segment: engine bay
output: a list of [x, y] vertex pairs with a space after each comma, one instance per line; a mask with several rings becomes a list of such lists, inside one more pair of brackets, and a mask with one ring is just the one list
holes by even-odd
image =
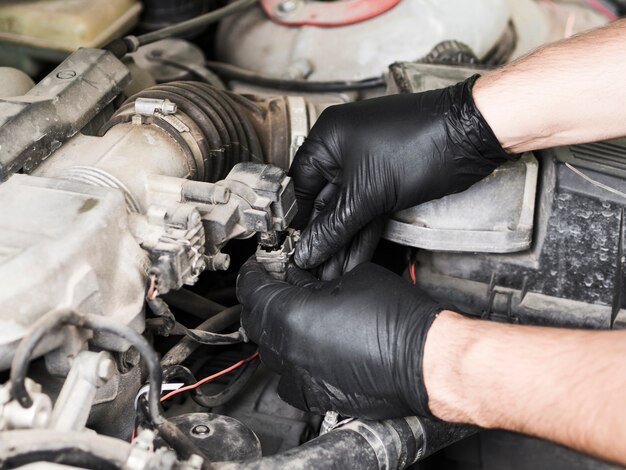
[[[357, 420], [330, 412], [323, 416], [302, 412], [278, 398], [278, 377], [262, 363], [241, 325], [235, 284], [239, 267], [252, 255], [277, 279], [282, 279], [300, 233], [292, 225], [297, 212], [296, 191], [288, 169], [319, 115], [329, 106], [389, 94], [412, 93], [444, 87], [511, 61], [541, 45], [598, 26], [623, 13], [621, 2], [609, 2], [600, 11], [584, 1], [495, 0], [434, 2], [423, 0], [307, 0], [168, 1], [10, 0], [0, 6], [0, 107], [0, 468], [194, 469], [297, 468], [463, 468], [618, 468], [540, 440], [414, 417], [382, 421]], [[626, 327], [624, 264], [624, 198], [605, 187], [626, 191], [625, 139], [541, 151], [505, 165], [468, 190], [394, 214], [388, 221], [374, 259], [438, 298], [445, 298], [464, 310], [493, 321], [597, 329]]]

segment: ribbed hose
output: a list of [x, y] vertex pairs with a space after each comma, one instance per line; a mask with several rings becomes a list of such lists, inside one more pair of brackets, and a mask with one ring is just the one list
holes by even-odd
[[[264, 162], [262, 148], [258, 137], [243, 106], [228, 92], [203, 83], [179, 81], [155, 86], [142, 91], [127, 100], [108, 123], [100, 130], [100, 135], [104, 135], [114, 125], [131, 122], [136, 99], [141, 98], [168, 100], [176, 104], [178, 109], [174, 116], [184, 124], [190, 123], [198, 130], [192, 134], [201, 154], [202, 168], [198, 168], [198, 179], [211, 182], [217, 181], [224, 178], [235, 164], [249, 161]], [[181, 135], [180, 129], [173, 125], [169, 117], [157, 113], [150, 117], [150, 124], [161, 128], [180, 144], [187, 155], [192, 155], [195, 151]]]
[[322, 435], [300, 446], [278, 454], [241, 462], [221, 462], [213, 464], [215, 469], [222, 470], [262, 470], [285, 469], [348, 470], [404, 469], [413, 463], [477, 432], [478, 428], [419, 418], [410, 417], [406, 418], [378, 422], [366, 421], [356, 421], [345, 426]]

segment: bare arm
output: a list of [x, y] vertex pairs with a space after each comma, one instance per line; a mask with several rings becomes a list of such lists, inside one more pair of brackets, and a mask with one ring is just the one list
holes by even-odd
[[481, 77], [476, 84], [473, 96], [478, 107], [506, 150], [513, 152], [520, 152], [564, 145], [602, 140], [626, 135], [626, 20], [621, 20], [604, 27], [544, 47], [515, 62]]
[[438, 417], [447, 421], [476, 424], [486, 428], [499, 428], [529, 434], [557, 442], [604, 459], [626, 464], [626, 331], [585, 331], [501, 324], [465, 318], [453, 312], [445, 311], [440, 314], [429, 331], [424, 352], [424, 375], [431, 411]]

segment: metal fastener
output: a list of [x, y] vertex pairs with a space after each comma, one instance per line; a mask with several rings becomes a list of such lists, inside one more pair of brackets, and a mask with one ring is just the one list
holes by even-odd
[[279, 14], [287, 14], [293, 12], [297, 7], [297, 1], [295, 0], [285, 0], [279, 4], [277, 8]]
[[71, 70], [62, 70], [55, 75], [59, 79], [71, 79], [75, 77], [77, 75], [75, 71]]
[[209, 426], [203, 425], [197, 425], [192, 428], [192, 434], [199, 435], [204, 435], [209, 434], [210, 430]]
[[177, 113], [177, 105], [169, 100], [167, 99], [138, 98], [137, 98], [135, 101], [135, 113], [143, 115], [153, 115], [158, 112], [164, 115], [169, 115]]

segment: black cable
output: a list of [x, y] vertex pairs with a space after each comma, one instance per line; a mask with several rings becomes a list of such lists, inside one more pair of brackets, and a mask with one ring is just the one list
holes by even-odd
[[205, 395], [200, 388], [193, 390], [192, 399], [199, 405], [206, 408], [212, 408], [224, 405], [243, 389], [247, 385], [259, 366], [260, 360], [257, 358], [240, 367], [238, 372], [228, 385], [217, 393], [212, 395]]
[[191, 74], [203, 82], [220, 89], [224, 89], [226, 88], [219, 76], [208, 69], [199, 65], [193, 64], [186, 64], [170, 59], [162, 58], [150, 53], [145, 57], [150, 61], [156, 62], [168, 66], [180, 69]]
[[171, 291], [161, 296], [169, 306], [198, 318], [205, 320], [217, 314], [227, 308], [225, 306], [197, 294], [185, 288]]
[[256, 72], [226, 63], [213, 61], [207, 61], [204, 65], [223, 79], [239, 81], [249, 84], [286, 91], [301, 92], [341, 92], [362, 90], [386, 86], [386, 82], [383, 76], [370, 78], [356, 81], [327, 81], [323, 82], [315, 81], [285, 79], [261, 75]]
[[178, 322], [166, 303], [163, 299], [156, 297], [157, 298], [146, 300], [152, 312], [159, 318], [148, 320], [147, 324], [161, 336], [178, 335], [183, 335], [201, 344], [208, 345], [227, 345], [239, 343], [244, 340], [243, 334], [239, 331], [227, 334], [223, 334], [197, 329], [190, 329]]
[[183, 22], [179, 23], [151, 32], [135, 37], [138, 46], [150, 44], [163, 39], [182, 36], [189, 32], [219, 21], [226, 17], [246, 9], [257, 3], [257, 0], [237, 0], [223, 7]]
[[[13, 359], [11, 373], [11, 394], [25, 408], [32, 406], [32, 399], [25, 386], [25, 380], [30, 360], [38, 344], [46, 334], [64, 325], [69, 325], [112, 334], [125, 340], [137, 349], [148, 366], [149, 385], [148, 402], [151, 422], [165, 440], [182, 458], [187, 459], [195, 454], [203, 455], [188, 437], [178, 428], [167, 420], [163, 415], [160, 399], [162, 379], [162, 372], [157, 353], [144, 337], [128, 326], [120, 324], [108, 318], [95, 315], [81, 315], [69, 310], [58, 310], [43, 316], [31, 327], [20, 343]], [[208, 462], [203, 462], [203, 469], [212, 468]]]
[[53, 311], [45, 315], [35, 322], [25, 335], [19, 344], [16, 350], [12, 361], [10, 374], [11, 390], [11, 394], [20, 404], [24, 408], [30, 408], [33, 403], [32, 399], [25, 386], [25, 380], [28, 370], [30, 360], [36, 348], [44, 336], [56, 330], [70, 321], [79, 317], [74, 311], [67, 309]]
[[[242, 306], [236, 305], [225, 310], [197, 326], [195, 330], [218, 332], [227, 328], [235, 323], [239, 322]], [[160, 362], [163, 367], [183, 363], [194, 351], [200, 347], [200, 344], [187, 337], [185, 337], [167, 352]]]
[[85, 315], [81, 324], [75, 325], [100, 332], [104, 332], [112, 334], [125, 340], [136, 348], [148, 366], [148, 379], [150, 386], [148, 393], [149, 408], [153, 424], [157, 427], [166, 420], [162, 413], [162, 409], [160, 401], [162, 378], [162, 372], [159, 361], [159, 357], [155, 351], [145, 338], [128, 326], [120, 324], [110, 319], [94, 315]]
[[168, 383], [174, 381], [178, 379], [183, 381], [184, 385], [188, 385], [193, 384], [197, 382], [197, 380], [192, 372], [186, 367], [177, 364], [163, 368], [163, 379], [164, 383]]

